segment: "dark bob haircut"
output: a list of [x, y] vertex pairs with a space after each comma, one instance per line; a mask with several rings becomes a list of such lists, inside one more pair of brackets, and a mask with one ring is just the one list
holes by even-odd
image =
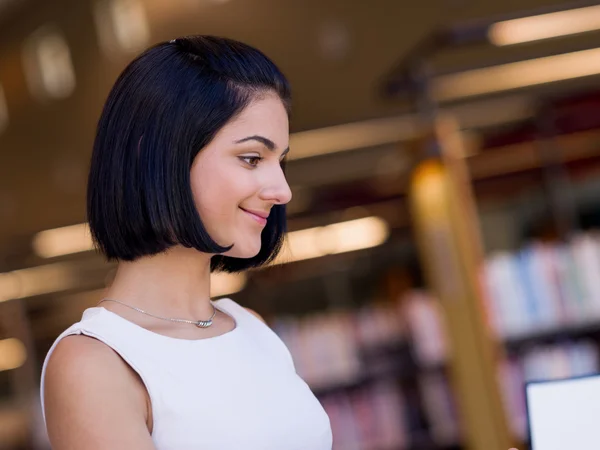
[[141, 257], [160, 253], [175, 245], [180, 245], [216, 255], [211, 258], [211, 270], [237, 272], [269, 263], [280, 251], [286, 229], [285, 205], [274, 205], [262, 234], [261, 250], [255, 257], [244, 259], [220, 255], [232, 247], [221, 247], [208, 235], [196, 208], [191, 188], [190, 171], [195, 157], [215, 136], [222, 127], [237, 116], [253, 100], [267, 93], [276, 93], [281, 99], [289, 115], [291, 97], [289, 83], [273, 62], [257, 49], [233, 40], [211, 36], [189, 36], [158, 44], [148, 49], [128, 65], [119, 77], [109, 95], [98, 123], [87, 186], [87, 217], [94, 242], [108, 260], [133, 261]]

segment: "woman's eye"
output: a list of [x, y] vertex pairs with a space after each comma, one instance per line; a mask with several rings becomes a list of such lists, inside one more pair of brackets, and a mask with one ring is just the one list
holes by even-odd
[[255, 168], [258, 164], [263, 158], [259, 156], [243, 156], [239, 158], [241, 159], [251, 166]]

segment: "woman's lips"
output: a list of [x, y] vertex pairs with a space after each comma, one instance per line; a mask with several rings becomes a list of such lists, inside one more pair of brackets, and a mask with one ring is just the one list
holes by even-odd
[[239, 208], [241, 209], [249, 216], [258, 223], [263, 226], [266, 225], [268, 214], [266, 217], [262, 217], [266, 214], [264, 213], [258, 212], [254, 212], [247, 210], [243, 208]]

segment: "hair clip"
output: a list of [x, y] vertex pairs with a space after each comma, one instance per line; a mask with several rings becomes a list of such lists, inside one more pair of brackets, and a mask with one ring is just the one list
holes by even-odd
[[174, 44], [172, 43], [176, 43], [177, 39], [171, 39], [169, 43]]

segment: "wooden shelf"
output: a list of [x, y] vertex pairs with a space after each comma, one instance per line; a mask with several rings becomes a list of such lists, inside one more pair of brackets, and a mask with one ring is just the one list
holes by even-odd
[[506, 350], [512, 353], [516, 353], [521, 349], [535, 344], [550, 343], [558, 341], [562, 341], [589, 337], [600, 338], [600, 321], [592, 321], [594, 322], [567, 325], [559, 327], [555, 327], [530, 333], [522, 336], [510, 337], [503, 340]]

